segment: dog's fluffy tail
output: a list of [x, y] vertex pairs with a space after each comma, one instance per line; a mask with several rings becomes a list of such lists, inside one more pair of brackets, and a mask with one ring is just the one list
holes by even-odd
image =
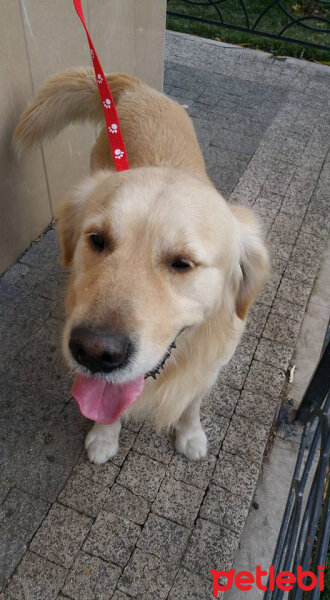
[[[79, 121], [101, 122], [103, 118], [102, 106], [94, 73], [93, 68], [78, 68], [54, 76], [45, 82], [39, 90], [31, 103], [23, 113], [20, 118], [13, 136], [13, 144], [15, 149], [19, 153], [45, 139], [53, 137], [68, 124]], [[142, 84], [139, 80], [129, 75], [121, 74], [114, 74], [106, 77], [116, 104], [122, 92], [135, 89]]]

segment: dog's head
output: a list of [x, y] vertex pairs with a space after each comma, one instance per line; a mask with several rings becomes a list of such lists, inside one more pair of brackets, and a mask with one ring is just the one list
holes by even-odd
[[105, 379], [118, 387], [141, 381], [146, 374], [154, 374], [169, 353], [171, 347], [182, 330], [197, 326], [221, 308], [224, 295], [231, 298], [233, 309], [242, 320], [259, 290], [267, 270], [267, 254], [262, 242], [259, 229], [250, 212], [242, 207], [230, 207], [210, 184], [177, 169], [148, 167], [115, 174], [100, 172], [82, 184], [65, 201], [59, 218], [59, 234], [64, 265], [72, 267], [67, 299], [67, 318], [64, 336], [64, 351], [69, 364], [79, 373]]

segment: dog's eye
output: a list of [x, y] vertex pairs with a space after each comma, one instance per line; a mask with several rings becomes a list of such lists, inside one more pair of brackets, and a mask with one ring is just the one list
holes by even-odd
[[89, 240], [92, 247], [94, 249], [100, 252], [104, 250], [105, 246], [105, 241], [104, 237], [100, 234], [90, 234], [89, 236]]
[[171, 263], [171, 268], [177, 271], [183, 271], [188, 270], [192, 268], [192, 264], [188, 261], [184, 259], [180, 258], [175, 258]]

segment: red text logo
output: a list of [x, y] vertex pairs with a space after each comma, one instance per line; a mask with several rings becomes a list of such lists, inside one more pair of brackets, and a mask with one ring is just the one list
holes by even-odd
[[[248, 571], [241, 571], [236, 573], [235, 568], [228, 571], [218, 571], [211, 568], [211, 572], [213, 579], [213, 595], [216, 599], [220, 591], [230, 590], [233, 585], [240, 591], [250, 591], [254, 583], [259, 590], [265, 591], [269, 590], [274, 591], [275, 587], [280, 590], [284, 591], [288, 591], [292, 590], [295, 584], [303, 591], [309, 591], [316, 588], [323, 592], [324, 588], [324, 573], [325, 565], [318, 565], [318, 574], [308, 571], [303, 571], [302, 567], [298, 566], [296, 575], [289, 571], [282, 571], [275, 576], [275, 571], [274, 566], [270, 566], [269, 571], [263, 570], [258, 564], [255, 574]], [[261, 581], [267, 576], [267, 586]]]

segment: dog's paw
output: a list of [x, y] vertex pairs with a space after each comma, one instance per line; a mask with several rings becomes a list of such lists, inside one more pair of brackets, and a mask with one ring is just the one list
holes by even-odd
[[87, 452], [88, 457], [91, 462], [95, 464], [103, 464], [111, 458], [116, 455], [119, 446], [117, 434], [112, 437], [106, 437], [99, 431], [94, 426], [91, 430], [87, 435], [85, 441], [85, 448]]
[[191, 460], [197, 460], [202, 458], [207, 455], [207, 438], [203, 428], [198, 429], [190, 430], [185, 430], [177, 431], [176, 436], [175, 445], [178, 452], [184, 455]]

